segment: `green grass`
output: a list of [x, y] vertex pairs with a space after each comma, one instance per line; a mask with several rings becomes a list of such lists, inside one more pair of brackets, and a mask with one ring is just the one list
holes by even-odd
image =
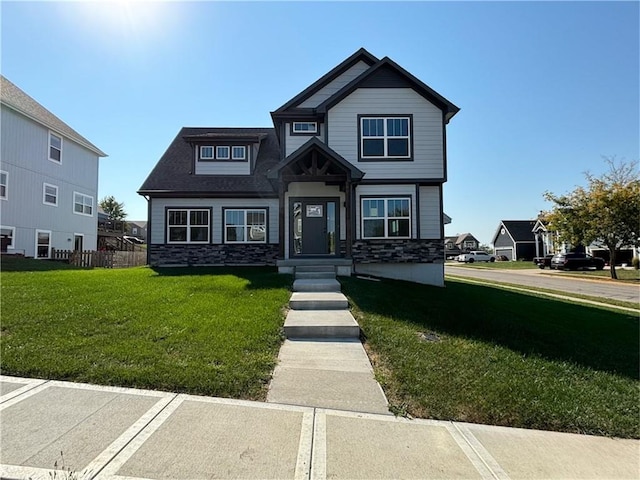
[[2, 259], [2, 374], [165, 390], [197, 394], [248, 399], [264, 399], [268, 382], [282, 341], [283, 309], [290, 294], [291, 277], [267, 268], [191, 269], [169, 269], [155, 271], [146, 267], [116, 270], [93, 269], [77, 270], [52, 262]]
[[[528, 428], [640, 438], [639, 365], [638, 320], [636, 316], [544, 298], [451, 280], [447, 281], [445, 289], [389, 280], [376, 282], [352, 278], [341, 279], [344, 293], [348, 296], [363, 330], [377, 376], [396, 411], [419, 417], [463, 421]], [[424, 341], [419, 335], [433, 333], [441, 340], [436, 342]]]
[[607, 269], [599, 271], [597, 270], [561, 271], [557, 275], [582, 278], [587, 279], [592, 279], [607, 280], [615, 282], [617, 281], [627, 283], [640, 283], [640, 270], [632, 269], [623, 269], [619, 267], [616, 268], [617, 280], [611, 279], [611, 272]]

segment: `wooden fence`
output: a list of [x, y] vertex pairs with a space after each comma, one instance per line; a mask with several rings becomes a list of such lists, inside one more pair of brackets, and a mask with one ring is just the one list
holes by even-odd
[[139, 266], [146, 264], [146, 251], [82, 251], [62, 250], [52, 249], [52, 259], [61, 261], [65, 261], [72, 265], [80, 267], [94, 267], [113, 268]]

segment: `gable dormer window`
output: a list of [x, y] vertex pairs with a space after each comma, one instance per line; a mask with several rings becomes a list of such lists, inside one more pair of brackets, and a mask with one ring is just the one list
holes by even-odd
[[411, 116], [397, 116], [391, 117], [379, 116], [362, 116], [359, 123], [360, 135], [360, 159], [365, 160], [370, 159], [374, 160], [379, 159], [411, 159]]
[[200, 159], [203, 160], [213, 160], [214, 158], [214, 150], [212, 146], [201, 146], [200, 149]]
[[228, 146], [217, 146], [216, 149], [216, 159], [221, 160], [228, 160], [230, 157], [230, 147]]
[[318, 126], [317, 122], [293, 122], [292, 127], [292, 131], [294, 134], [311, 135], [318, 133]]

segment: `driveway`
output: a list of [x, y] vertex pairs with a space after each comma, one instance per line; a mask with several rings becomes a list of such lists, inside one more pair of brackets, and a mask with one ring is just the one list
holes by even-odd
[[638, 304], [640, 300], [640, 287], [632, 284], [614, 283], [604, 280], [589, 280], [559, 276], [557, 272], [535, 268], [524, 270], [496, 270], [461, 267], [445, 265], [445, 274], [449, 275], [496, 282], [507, 283], [525, 286], [555, 290], [562, 293], [571, 293], [634, 303]]

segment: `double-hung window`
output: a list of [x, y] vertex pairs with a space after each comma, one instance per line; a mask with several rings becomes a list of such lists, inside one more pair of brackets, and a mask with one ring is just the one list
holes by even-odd
[[362, 159], [407, 159], [411, 158], [411, 138], [410, 117], [360, 117], [360, 150]]
[[45, 205], [58, 206], [58, 187], [54, 185], [43, 183], [43, 202]]
[[266, 209], [224, 209], [225, 231], [225, 243], [266, 243], [267, 217], [267, 213]]
[[167, 239], [168, 243], [209, 243], [210, 235], [210, 209], [167, 209]]
[[93, 216], [93, 197], [76, 192], [74, 192], [74, 213], [82, 215]]
[[61, 163], [62, 139], [63, 138], [51, 132], [49, 132], [49, 160], [53, 161], [57, 163]]
[[0, 171], [0, 199], [7, 200], [8, 198], [8, 172], [4, 171]]
[[411, 203], [410, 198], [402, 198], [362, 198], [362, 224], [361, 226], [362, 238], [366, 239], [383, 238], [410, 238], [411, 232]]

